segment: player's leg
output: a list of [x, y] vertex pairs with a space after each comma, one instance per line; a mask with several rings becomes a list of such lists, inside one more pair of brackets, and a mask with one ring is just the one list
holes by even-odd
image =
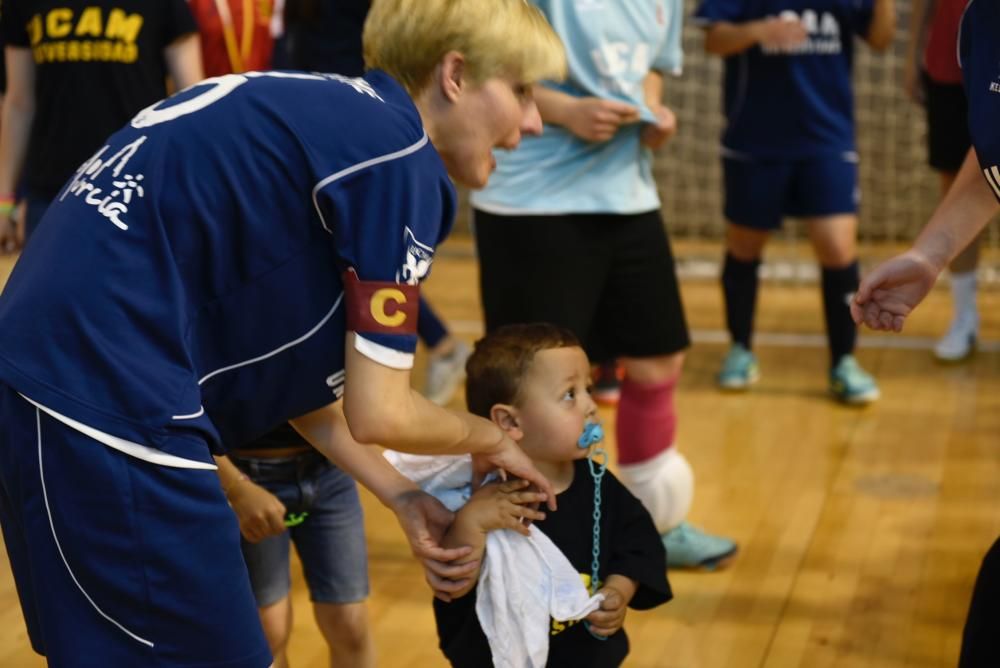
[[[938, 172], [940, 179], [940, 191], [942, 198], [949, 190], [971, 144], [967, 123], [967, 100], [962, 84], [944, 84], [933, 81], [924, 73], [925, 107], [928, 131], [927, 136], [929, 165]], [[935, 347], [935, 356], [942, 361], [959, 361], [968, 357], [974, 352], [979, 326], [979, 316], [976, 301], [977, 292], [976, 271], [978, 265], [979, 243], [978, 237], [949, 264], [954, 314], [948, 330]]]
[[301, 511], [308, 512], [305, 521], [291, 530], [301, 560], [313, 603], [314, 616], [328, 646], [331, 666], [348, 666], [360, 668], [374, 668], [375, 654], [366, 600], [369, 595], [366, 546], [363, 513], [355, 481], [347, 474], [327, 462], [319, 462], [304, 471], [301, 482]]
[[[293, 625], [293, 609], [290, 597], [291, 582], [290, 573], [290, 534], [287, 532], [253, 543], [241, 538], [241, 547], [263, 630], [274, 659], [274, 667], [288, 668], [287, 649]], [[292, 512], [299, 496], [297, 455], [291, 451], [288, 457], [258, 457], [248, 456], [253, 450], [230, 453], [230, 460], [255, 483], [273, 494]]]
[[676, 445], [677, 416], [675, 394], [683, 366], [684, 352], [690, 342], [670, 245], [658, 211], [636, 216], [616, 216], [605, 224], [615, 231], [613, 267], [604, 291], [596, 323], [599, 340], [621, 359], [625, 372], [617, 413], [616, 430], [620, 478], [646, 506], [663, 538], [671, 567], [715, 567], [733, 555], [737, 548], [731, 540], [706, 534], [685, 522], [694, 492], [693, 472]]
[[725, 242], [725, 252], [721, 281], [731, 346], [724, 359], [716, 380], [720, 387], [729, 390], [744, 390], [759, 379], [758, 362], [752, 351], [753, 324], [759, 283], [759, 269], [765, 245], [772, 231], [780, 227], [788, 172], [786, 163], [742, 160], [728, 158], [723, 161], [725, 192], [725, 213], [727, 220]]
[[314, 603], [314, 617], [329, 647], [330, 667], [350, 666], [360, 668], [372, 668], [376, 665], [374, 645], [369, 620], [368, 607], [365, 601], [338, 604], [330, 603]]
[[287, 650], [293, 624], [293, 609], [290, 598], [287, 594], [275, 602], [258, 608], [258, 611], [265, 636], [274, 658], [273, 668], [288, 668]]
[[51, 665], [92, 666], [173, 666], [188, 665], [262, 668], [272, 661], [260, 628], [238, 546], [238, 527], [218, 484], [207, 445], [189, 437], [163, 440], [162, 448], [185, 461], [183, 467], [154, 464], [112, 448], [69, 427], [6, 387], [0, 387], [0, 466], [5, 498], [3, 517], [5, 534], [17, 537], [11, 559], [35, 649], [45, 653]]
[[832, 156], [798, 162], [795, 172], [791, 213], [804, 219], [810, 241], [820, 265], [822, 298], [830, 355], [829, 389], [836, 399], [852, 405], [864, 405], [879, 399], [880, 393], [874, 378], [860, 366], [854, 356], [857, 340], [857, 327], [850, 313], [849, 303], [858, 287], [860, 278], [857, 250], [859, 188], [857, 160], [852, 156]]

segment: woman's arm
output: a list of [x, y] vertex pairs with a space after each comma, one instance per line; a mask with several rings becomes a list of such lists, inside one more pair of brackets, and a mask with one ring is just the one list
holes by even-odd
[[951, 259], [967, 246], [1000, 209], [996, 196], [984, 179], [975, 150], [971, 148], [955, 181], [910, 250], [878, 266], [863, 279], [851, 307], [852, 316], [857, 323], [865, 322], [871, 329], [901, 331], [906, 318], [932, 288], [937, 277]]
[[555, 509], [555, 495], [550, 484], [514, 442], [498, 427], [488, 420], [465, 412], [447, 410], [432, 403], [410, 387], [409, 369], [394, 369], [375, 362], [354, 349], [354, 333], [348, 333], [346, 374], [343, 410], [351, 436], [361, 443], [375, 443], [397, 451], [421, 454], [454, 454], [469, 453], [514, 476], [531, 482], [548, 495], [550, 509]]
[[452, 592], [468, 583], [463, 579], [479, 565], [467, 561], [470, 548], [453, 543], [450, 549], [441, 548], [441, 540], [455, 516], [435, 499], [420, 490], [418, 486], [400, 473], [385, 460], [378, 448], [361, 444], [352, 435], [343, 412], [341, 401], [290, 421], [293, 427], [309, 442], [333, 462], [367, 488], [387, 507], [394, 512], [409, 542], [414, 555], [421, 559], [428, 583], [439, 597], [447, 600]]

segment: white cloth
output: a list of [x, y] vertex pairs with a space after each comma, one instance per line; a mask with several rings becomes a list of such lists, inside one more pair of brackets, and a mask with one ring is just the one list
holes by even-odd
[[[486, 549], [482, 562], [477, 590], [476, 610], [479, 622], [489, 643], [495, 666], [499, 668], [540, 668], [547, 664], [550, 618], [562, 621], [580, 620], [598, 609], [604, 598], [602, 594], [590, 596], [579, 574], [562, 552], [541, 530], [531, 525], [528, 538], [512, 530], [491, 531], [486, 538]], [[471, 456], [424, 456], [385, 451], [387, 461], [454, 512], [471, 497]]]

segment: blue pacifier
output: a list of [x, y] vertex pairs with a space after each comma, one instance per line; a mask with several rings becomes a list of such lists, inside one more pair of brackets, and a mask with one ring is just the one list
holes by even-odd
[[604, 438], [603, 426], [598, 422], [589, 421], [585, 424], [583, 432], [578, 440], [578, 447], [585, 449], [597, 444], [601, 442]]

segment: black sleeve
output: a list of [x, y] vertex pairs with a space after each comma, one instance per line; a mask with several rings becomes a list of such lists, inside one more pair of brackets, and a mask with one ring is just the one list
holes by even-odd
[[195, 19], [186, 0], [167, 0], [168, 4], [165, 14], [163, 35], [164, 39], [164, 47], [168, 46], [181, 37], [198, 32], [198, 27]]
[[0, 4], [0, 38], [5, 45], [24, 48], [30, 47], [30, 41], [27, 29], [27, 20], [24, 14], [23, 0], [3, 0]]
[[610, 503], [605, 503], [605, 508], [614, 509], [614, 516], [604, 526], [613, 532], [610, 543], [612, 547], [607, 573], [623, 575], [636, 581], [639, 586], [628, 607], [640, 610], [652, 608], [671, 600], [672, 593], [666, 574], [666, 553], [651, 517], [640, 501], [627, 490], [610, 471], [606, 476], [607, 485], [604, 491]]
[[445, 656], [454, 668], [480, 668], [493, 665], [492, 655], [490, 651], [488, 641], [479, 623], [475, 607], [477, 590], [473, 589], [463, 597], [449, 602], [444, 602], [435, 598], [433, 605], [439, 640], [439, 646]]

